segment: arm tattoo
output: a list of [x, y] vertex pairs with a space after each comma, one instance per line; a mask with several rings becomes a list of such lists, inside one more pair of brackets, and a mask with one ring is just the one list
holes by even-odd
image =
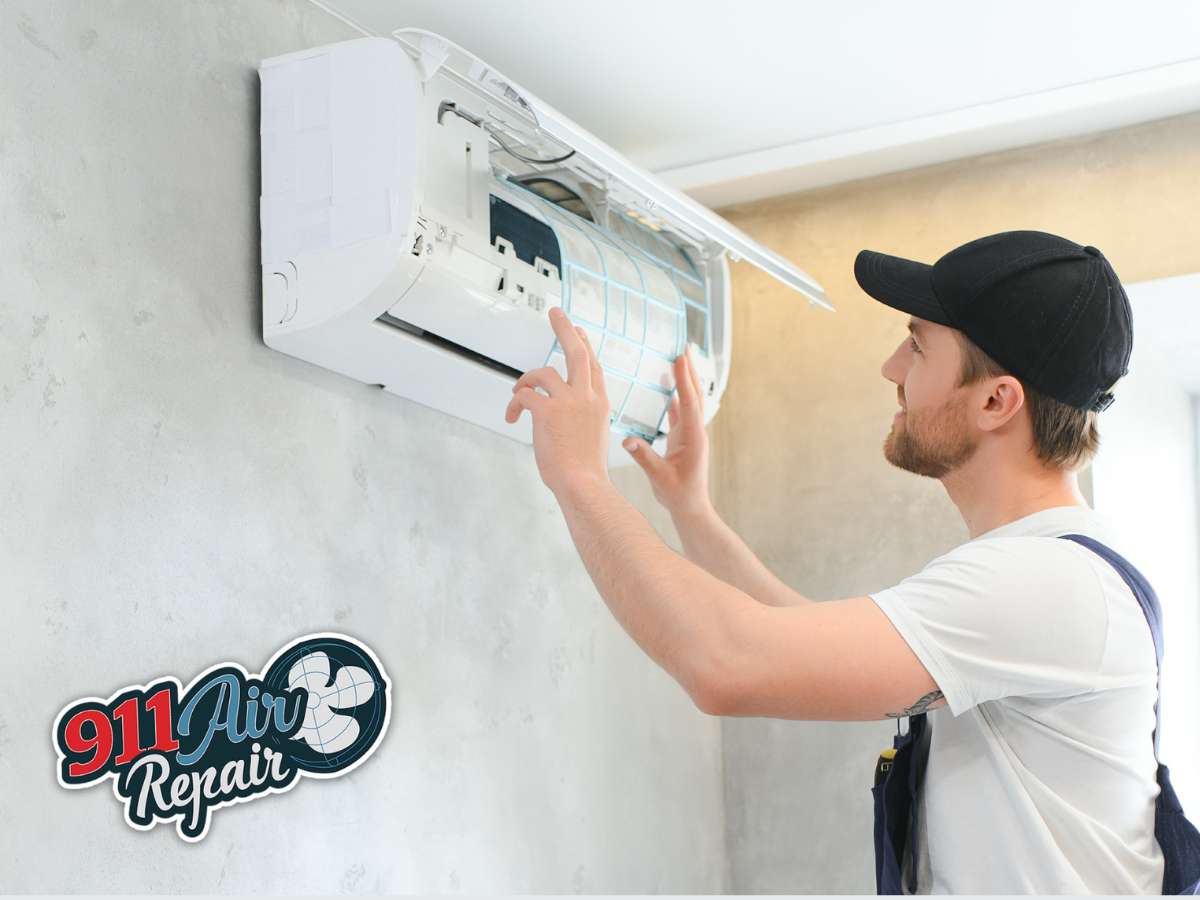
[[898, 713], [887, 712], [885, 717], [896, 718], [906, 716], [917, 715], [923, 713], [934, 703], [943, 697], [943, 693], [939, 690], [935, 690], [922, 696], [911, 706]]

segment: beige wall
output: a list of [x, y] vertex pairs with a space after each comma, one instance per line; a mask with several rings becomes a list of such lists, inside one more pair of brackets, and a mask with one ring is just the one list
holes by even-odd
[[[729, 387], [713, 426], [715, 500], [730, 523], [780, 577], [814, 600], [853, 596], [893, 584], [967, 537], [966, 528], [938, 482], [893, 469], [881, 456], [895, 404], [896, 388], [880, 376], [880, 367], [905, 334], [906, 315], [879, 304], [858, 289], [851, 270], [858, 250], [870, 248], [930, 262], [964, 241], [1006, 229], [1044, 229], [1102, 249], [1125, 284], [1200, 270], [1200, 113], [1110, 132], [965, 160], [725, 209], [721, 212], [757, 239], [795, 261], [823, 284], [838, 312], [812, 307], [745, 263], [735, 266], [734, 359]], [[888, 746], [893, 723], [839, 724], [728, 720], [725, 728], [727, 823], [734, 891], [873, 891], [868, 779], [877, 749]]]

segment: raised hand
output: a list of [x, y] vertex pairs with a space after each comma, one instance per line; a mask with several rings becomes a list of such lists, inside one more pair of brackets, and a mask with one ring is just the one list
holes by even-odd
[[644, 439], [629, 437], [622, 443], [649, 478], [656, 499], [674, 515], [705, 511], [711, 505], [708, 490], [708, 439], [704, 426], [703, 395], [699, 378], [692, 364], [690, 349], [675, 360], [674, 369], [677, 390], [668, 410], [669, 429], [666, 454], [661, 457]]
[[533, 442], [536, 460], [543, 482], [556, 493], [578, 481], [607, 480], [607, 457], [610, 435], [610, 408], [601, 367], [583, 329], [572, 325], [567, 315], [557, 306], [549, 311], [550, 322], [565, 356], [568, 373], [565, 381], [554, 367], [544, 367], [525, 372], [513, 386], [513, 396], [505, 411], [505, 421], [515, 424], [524, 410], [528, 410], [533, 420]]

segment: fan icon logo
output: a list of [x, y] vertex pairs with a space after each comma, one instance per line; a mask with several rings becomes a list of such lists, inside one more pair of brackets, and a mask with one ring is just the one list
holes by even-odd
[[314, 651], [292, 666], [288, 680], [289, 687], [303, 686], [308, 692], [306, 712], [300, 730], [292, 739], [303, 740], [323, 754], [335, 753], [353, 745], [360, 732], [360, 727], [352, 716], [339, 714], [338, 709], [354, 709], [367, 702], [374, 694], [374, 679], [365, 669], [355, 666], [344, 666], [337, 671], [337, 676], [330, 678], [330, 659], [324, 652]]
[[308, 634], [276, 652], [257, 676], [235, 663], [216, 664], [197, 676], [185, 690], [173, 675], [118, 690], [105, 700], [91, 696], [66, 705], [55, 719], [51, 737], [58, 757], [58, 781], [66, 789], [85, 788], [111, 777], [115, 797], [124, 803], [126, 824], [143, 831], [172, 820], [181, 838], [199, 842], [207, 833], [213, 810], [293, 788], [301, 777], [336, 778], [363, 763], [380, 743], [390, 717], [390, 684], [376, 655], [362, 643], [341, 633]]
[[300, 724], [281, 748], [296, 765], [311, 775], [340, 774], [361, 760], [378, 739], [388, 712], [389, 702], [378, 695], [387, 686], [374, 655], [361, 644], [348, 643], [334, 635], [314, 635], [296, 643], [275, 657], [264, 675], [265, 686], [277, 694], [305, 691], [306, 699]]

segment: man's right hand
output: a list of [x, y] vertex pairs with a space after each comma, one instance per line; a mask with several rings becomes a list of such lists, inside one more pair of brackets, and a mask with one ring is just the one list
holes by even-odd
[[646, 441], [630, 436], [622, 443], [649, 478], [656, 499], [674, 516], [687, 516], [706, 511], [711, 505], [708, 490], [708, 438], [704, 428], [703, 398], [699, 378], [691, 362], [690, 348], [673, 363], [677, 394], [672, 400], [668, 412], [670, 428], [667, 438], [667, 453], [661, 457]]
[[670, 513], [686, 556], [720, 579], [737, 587], [764, 604], [776, 606], [788, 606], [812, 602], [775, 576], [718, 515], [712, 505], [708, 491], [708, 439], [704, 426], [703, 397], [699, 379], [691, 363], [690, 350], [675, 360], [674, 368], [677, 391], [669, 409], [670, 430], [667, 439], [667, 453], [662, 457], [645, 441], [630, 437], [623, 442], [650, 480], [655, 497]]

